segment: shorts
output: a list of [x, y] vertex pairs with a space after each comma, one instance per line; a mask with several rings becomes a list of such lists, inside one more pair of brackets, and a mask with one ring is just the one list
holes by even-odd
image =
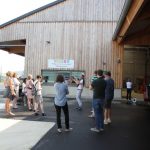
[[111, 108], [112, 100], [113, 99], [106, 99], [105, 101], [105, 105], [103, 106], [107, 109], [110, 109]]
[[38, 103], [41, 102], [39, 103], [43, 102], [43, 99], [42, 95], [36, 95], [34, 98], [36, 103]]
[[15, 97], [15, 96], [11, 94], [11, 92], [10, 87], [6, 87], [6, 89], [5, 89], [3, 97], [6, 98], [11, 99], [9, 100], [13, 100]]

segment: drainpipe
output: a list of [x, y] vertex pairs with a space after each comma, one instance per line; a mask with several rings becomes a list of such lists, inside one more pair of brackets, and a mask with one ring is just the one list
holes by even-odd
[[121, 28], [123, 23], [125, 20], [127, 14], [129, 10], [132, 3], [132, 0], [126, 0], [121, 14], [117, 24], [117, 26], [113, 35], [112, 39], [113, 41], [116, 40], [118, 34]]

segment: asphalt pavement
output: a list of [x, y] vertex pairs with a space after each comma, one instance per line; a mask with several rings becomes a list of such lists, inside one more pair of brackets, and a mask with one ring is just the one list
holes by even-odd
[[[36, 145], [33, 145], [32, 150], [62, 150], [60, 149], [69, 150], [85, 150], [83, 149], [90, 150], [150, 150], [149, 138], [150, 140], [150, 107], [148, 106], [126, 105], [128, 104], [118, 102], [114, 102], [112, 108], [113, 109], [112, 114], [112, 124], [105, 126], [105, 132], [97, 133], [90, 131], [90, 128], [95, 126], [95, 121], [91, 118], [87, 118], [91, 110], [91, 102], [88, 100], [83, 103], [83, 110], [79, 111], [75, 109], [76, 105], [75, 99], [70, 101], [69, 100], [70, 120], [70, 125], [74, 130], [66, 134], [66, 132], [58, 133], [57, 130], [56, 124], [46, 132], [41, 135], [40, 139]], [[43, 122], [55, 122], [56, 120], [55, 109], [53, 105], [53, 99], [45, 99], [44, 105], [45, 111], [47, 115], [46, 117], [38, 116], [34, 116], [34, 112], [28, 112], [26, 107], [20, 105], [18, 110], [13, 110], [16, 116], [12, 118], [8, 118], [14, 120], [19, 120]], [[0, 110], [0, 118], [7, 118], [4, 114], [3, 110]], [[62, 123], [64, 128], [64, 117], [62, 113]], [[19, 141], [17, 144], [20, 145]], [[40, 126], [39, 129], [40, 131]], [[15, 132], [14, 135], [15, 137]]]

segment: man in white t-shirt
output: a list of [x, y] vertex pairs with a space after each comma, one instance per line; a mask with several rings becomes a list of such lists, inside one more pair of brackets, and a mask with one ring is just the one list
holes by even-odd
[[127, 100], [131, 100], [132, 87], [132, 83], [129, 78], [128, 81], [126, 83], [127, 93], [127, 97], [126, 95]]
[[78, 107], [75, 109], [81, 110], [82, 108], [81, 93], [82, 95], [84, 84], [85, 84], [84, 77], [84, 73], [83, 75], [82, 73], [81, 78], [80, 80], [73, 80], [76, 82], [77, 86], [77, 88], [76, 99], [78, 103]]

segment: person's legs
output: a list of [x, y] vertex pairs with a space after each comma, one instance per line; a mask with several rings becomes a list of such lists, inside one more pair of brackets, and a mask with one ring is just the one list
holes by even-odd
[[8, 115], [10, 112], [10, 101], [7, 97], [6, 99], [5, 104], [5, 110]]
[[16, 108], [14, 109], [18, 108], [17, 105], [17, 101], [19, 97], [19, 90], [15, 90], [16, 95], [13, 100], [12, 102], [13, 108]]
[[107, 123], [108, 115], [108, 108], [107, 110], [108, 106], [108, 99], [105, 99], [105, 102], [104, 109], [105, 107], [104, 112], [104, 124], [109, 124]]
[[11, 112], [10, 105], [10, 99], [8, 98], [6, 98], [5, 107], [6, 114], [9, 115], [14, 116], [15, 114]]
[[24, 94], [23, 99], [24, 106], [27, 106], [27, 96], [25, 95]]
[[18, 96], [15, 96], [12, 102], [13, 108], [15, 109], [19, 108], [17, 106], [17, 102]]
[[108, 120], [107, 118], [108, 123], [111, 123], [111, 108], [109, 108], [108, 111]]
[[92, 102], [92, 106], [91, 115], [87, 116], [90, 118], [94, 118], [95, 116], [93, 105], [93, 99]]
[[31, 98], [28, 98], [27, 103], [28, 101], [28, 109], [31, 110]]
[[129, 90], [127, 88], [127, 94], [126, 98], [128, 101], [129, 95]]
[[95, 114], [96, 128], [96, 129], [100, 130], [101, 127], [100, 122], [100, 110], [99, 99], [94, 99], [93, 102], [94, 110]]
[[131, 100], [131, 94], [132, 90], [130, 88], [128, 92], [129, 100]]
[[104, 119], [104, 124], [112, 123], [111, 122], [111, 107], [112, 99], [107, 99], [106, 102], [105, 106]]
[[55, 106], [56, 110], [57, 122], [58, 129], [61, 129], [62, 128], [61, 123], [61, 107], [56, 105]]
[[81, 98], [82, 90], [77, 90], [76, 97], [76, 99], [80, 108], [82, 108], [82, 103]]
[[65, 106], [62, 107], [65, 117], [65, 123], [66, 129], [69, 129], [69, 115], [68, 104], [66, 102]]
[[38, 97], [36, 95], [34, 98], [34, 106], [35, 114], [38, 114], [38, 110], [39, 104]]
[[108, 124], [107, 120], [108, 118], [108, 110], [105, 106], [104, 115], [104, 124]]
[[39, 102], [39, 104], [42, 114], [44, 114], [44, 110], [43, 101], [41, 102]]
[[104, 100], [101, 99], [99, 102], [99, 108], [100, 118], [99, 122], [100, 120], [100, 129], [104, 129], [104, 112], [103, 108], [104, 104]]

